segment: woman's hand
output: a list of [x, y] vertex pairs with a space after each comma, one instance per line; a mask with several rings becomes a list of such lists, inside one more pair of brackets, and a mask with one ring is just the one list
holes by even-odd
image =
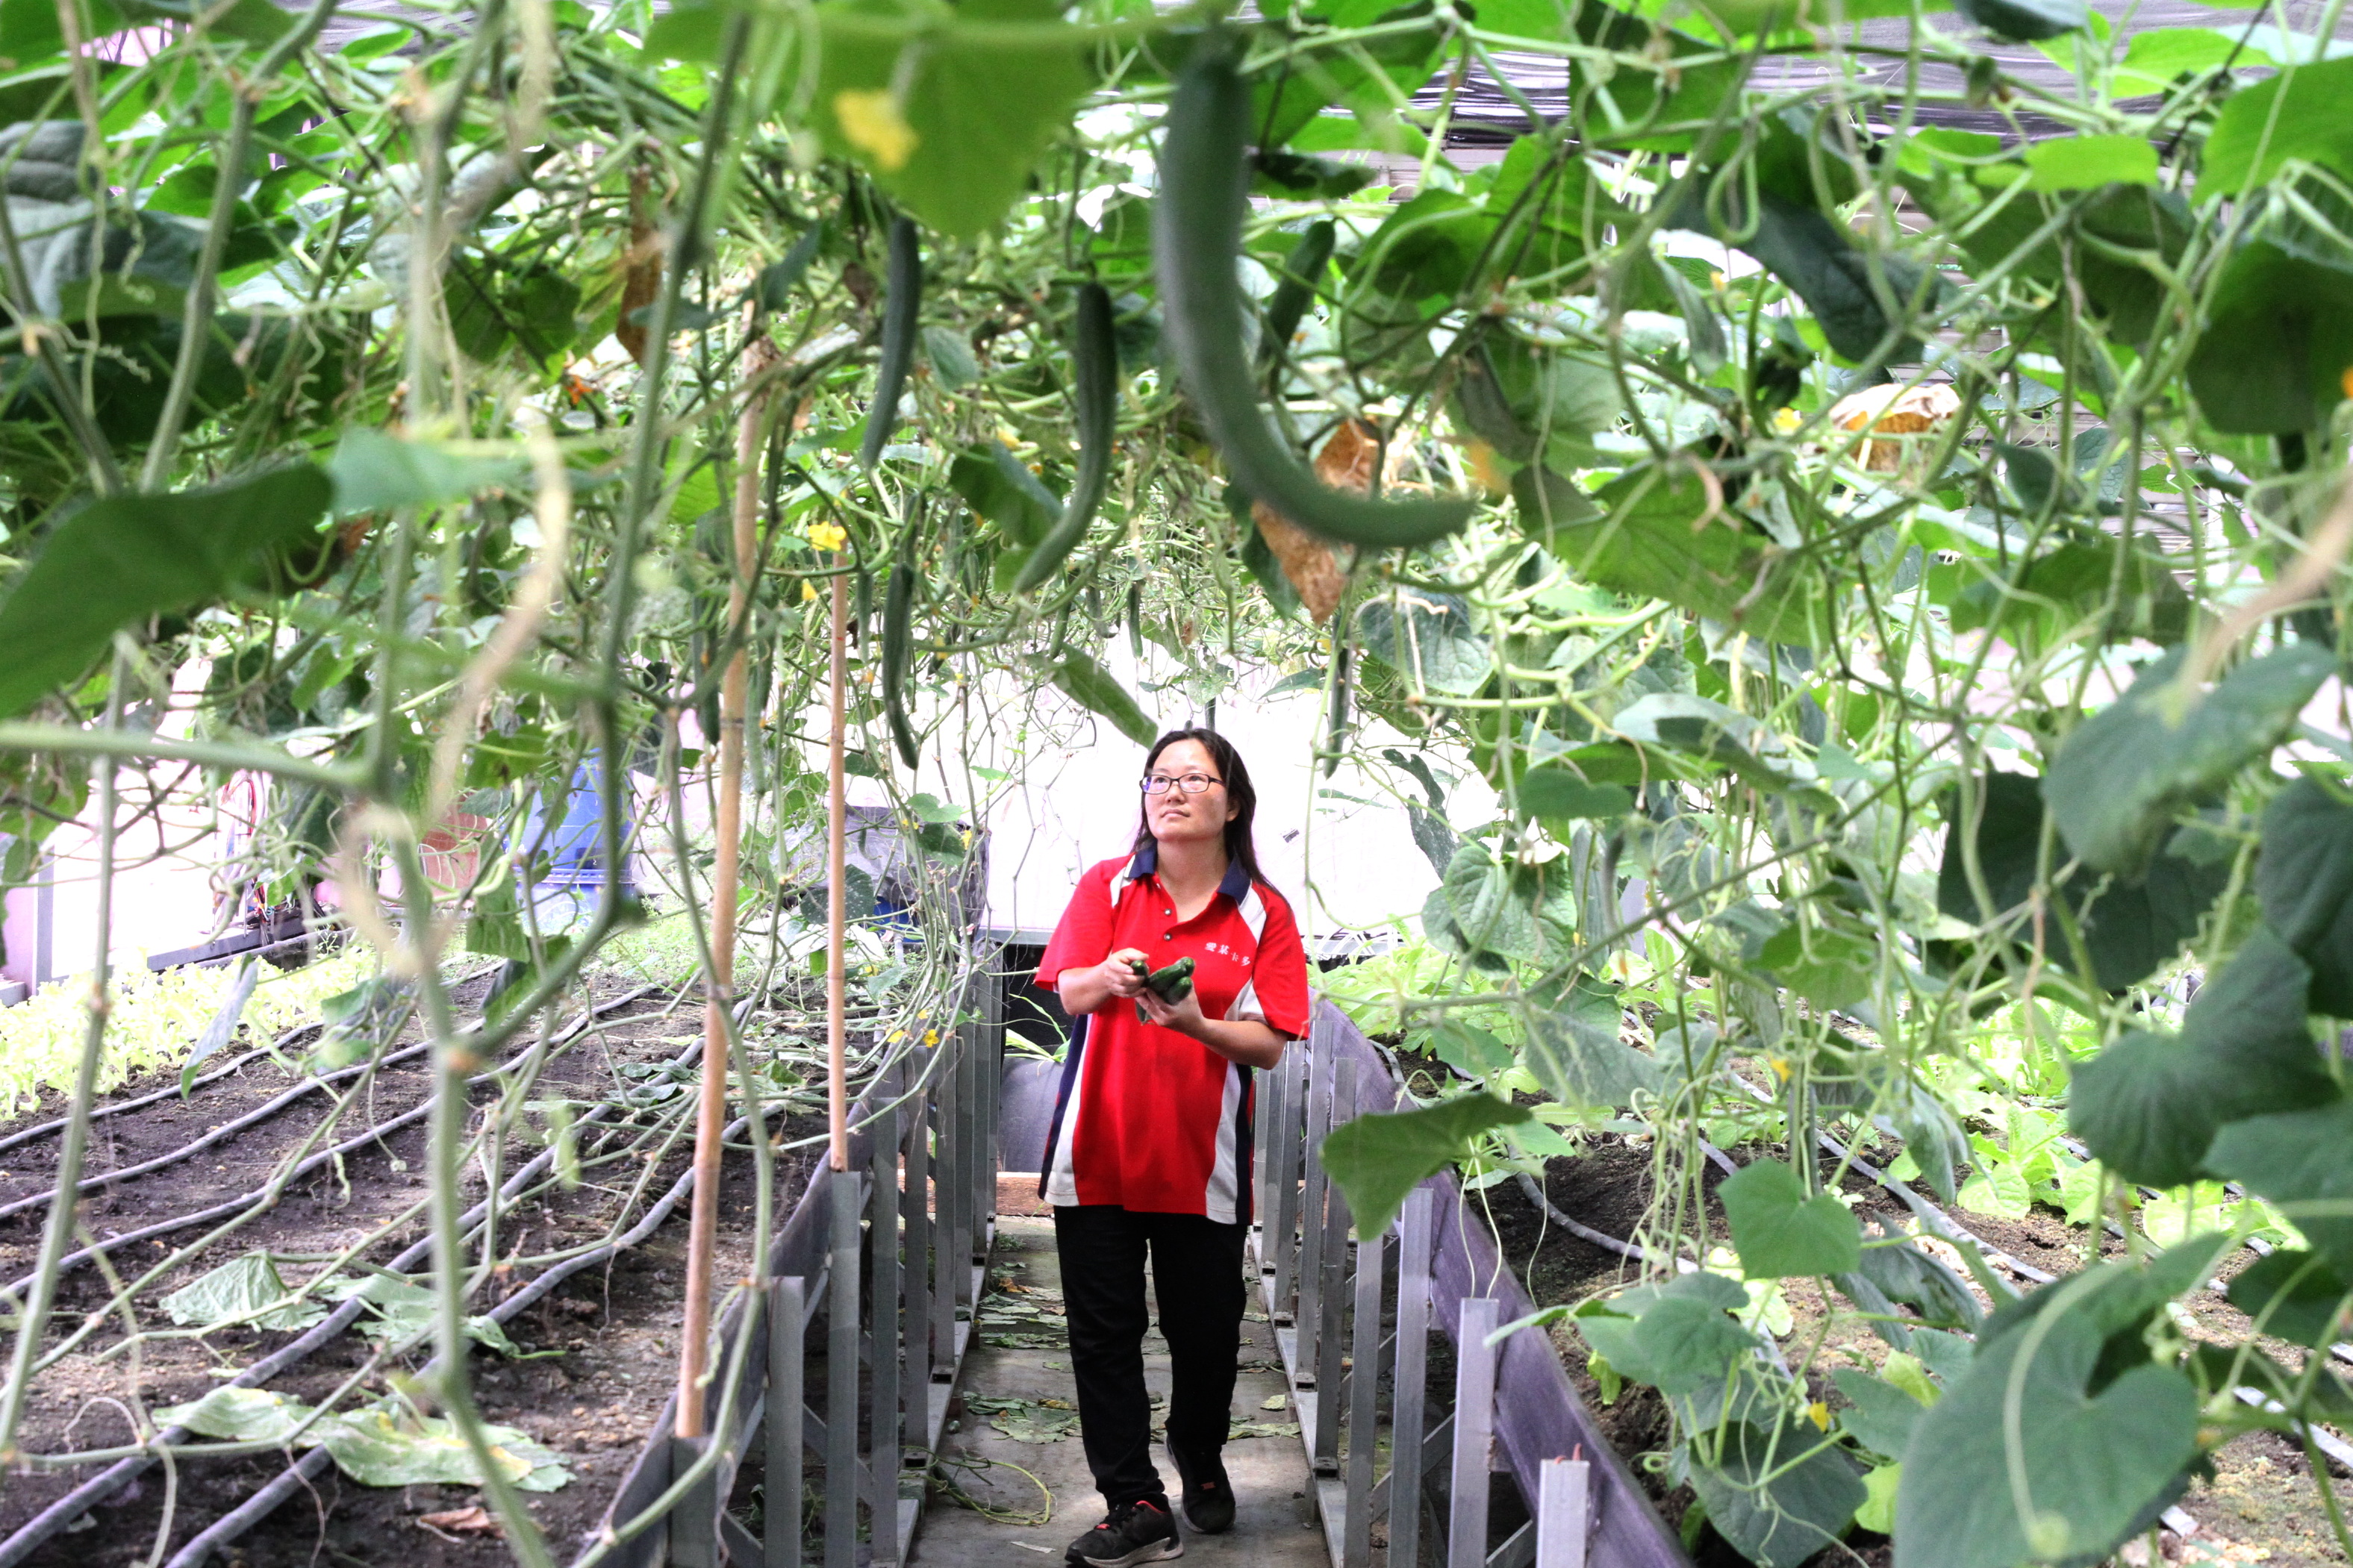
[[1146, 987], [1135, 997], [1148, 1022], [1188, 1037], [1217, 1054], [1245, 1066], [1266, 1070], [1278, 1064], [1286, 1042], [1285, 1037], [1261, 1021], [1209, 1020], [1201, 1011], [1198, 992], [1190, 990], [1176, 1003], [1166, 1002]]
[[1147, 986], [1139, 987], [1136, 998], [1149, 1022], [1197, 1039], [1204, 1039], [1207, 1019], [1200, 1009], [1198, 992], [1190, 988], [1175, 1003], [1166, 1002]]
[[1124, 948], [1110, 954], [1094, 971], [1101, 982], [1113, 996], [1132, 998], [1147, 993], [1145, 975], [1137, 966], [1149, 964], [1145, 954], [1138, 949]]
[[1098, 965], [1063, 970], [1057, 977], [1056, 989], [1066, 1011], [1074, 1017], [1095, 1012], [1116, 1001], [1134, 998], [1146, 990], [1143, 976], [1138, 974], [1130, 961], [1144, 962], [1146, 955], [1134, 948], [1124, 948], [1114, 952]]

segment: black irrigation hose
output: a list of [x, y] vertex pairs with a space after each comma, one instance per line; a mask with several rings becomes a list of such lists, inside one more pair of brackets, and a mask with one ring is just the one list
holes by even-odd
[[[255, 1060], [283, 1050], [303, 1034], [323, 1027], [321, 1022], [302, 1024], [280, 1035], [271, 1045], [250, 1049], [220, 1067], [194, 1079], [188, 1087], [191, 1091], [234, 1075]], [[179, 1097], [182, 1091], [176, 1084], [148, 1094], [93, 1109], [89, 1119], [94, 1121]], [[0, 1140], [0, 1152], [64, 1131], [69, 1119], [60, 1118], [17, 1131]]]
[[[153, 1454], [127, 1457], [48, 1506], [0, 1543], [0, 1568], [11, 1568], [92, 1508], [102, 1504], [156, 1461]], [[229, 1387], [258, 1387], [297, 1364], [344, 1332], [366, 1308], [365, 1300], [356, 1296], [340, 1305], [319, 1324], [229, 1381]], [[501, 1187], [496, 1201], [504, 1208], [553, 1164], [556, 1152], [551, 1147], [517, 1170]], [[431, 1249], [430, 1237], [412, 1245], [385, 1266], [392, 1272], [405, 1272], [425, 1260]], [[646, 985], [600, 1005], [590, 1014], [592, 1019], [660, 989]], [[460, 1216], [460, 1228], [470, 1233], [489, 1216], [492, 1201], [487, 1199]], [[575, 1127], [585, 1128], [602, 1121], [619, 1106], [604, 1100], [583, 1115]], [[185, 1427], [162, 1429], [151, 1442], [161, 1449], [182, 1442], [190, 1435]], [[671, 1060], [674, 1065], [690, 1065], [702, 1048], [699, 1038]]]
[[[278, 1054], [303, 1035], [325, 1027], [322, 1020], [296, 1026], [279, 1036], [271, 1045], [249, 1049], [219, 1067], [196, 1077], [186, 1085], [186, 1094], [234, 1075], [255, 1060]], [[93, 1109], [88, 1120], [94, 1121], [183, 1096], [184, 1090], [176, 1084], [128, 1100], [116, 1101]], [[68, 1124], [68, 1118], [59, 1118], [0, 1138], [0, 1153], [40, 1138], [60, 1134]], [[240, 952], [236, 957], [252, 956], [250, 952]], [[364, 1064], [349, 1071], [364, 1070]], [[319, 1082], [333, 1081], [323, 1078]]]
[[[237, 1508], [197, 1534], [167, 1560], [164, 1568], [196, 1568], [213, 1553], [245, 1532], [312, 1480], [331, 1460], [325, 1448], [312, 1448]], [[646, 1212], [638, 1224], [603, 1246], [550, 1267], [486, 1315], [501, 1325], [548, 1294], [571, 1276], [607, 1261], [652, 1235], [694, 1189], [694, 1173], [691, 1167]], [[722, 1132], [723, 1140], [738, 1135], [750, 1125], [751, 1117], [739, 1117]], [[788, 1104], [780, 1100], [762, 1106], [763, 1117], [789, 1110]], [[430, 1380], [438, 1358], [420, 1373], [421, 1379]], [[14, 1560], [0, 1553], [0, 1568]]]

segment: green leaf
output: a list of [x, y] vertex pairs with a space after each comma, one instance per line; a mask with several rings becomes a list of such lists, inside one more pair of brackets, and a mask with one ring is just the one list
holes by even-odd
[[[1069, 128], [1073, 109], [1091, 83], [1084, 35], [1075, 26], [1059, 37], [1060, 0], [972, 0], [953, 8], [927, 6], [915, 0], [828, 0], [813, 9], [818, 36], [810, 115], [829, 153], [862, 163], [879, 185], [928, 226], [956, 238], [975, 238], [994, 226], [1022, 195], [1039, 157]], [[802, 70], [788, 65], [780, 79], [787, 94], [803, 91]]]
[[1138, 745], [1149, 747], [1158, 736], [1158, 727], [1114, 677], [1090, 655], [1072, 649], [1049, 669], [1052, 684], [1079, 704], [1110, 721], [1123, 735]]
[[[2228, 63], [2251, 66], [2275, 64], [2263, 51], [2245, 47], [2243, 37], [2212, 27], [2156, 27], [2134, 30], [2113, 79], [2116, 98], [2168, 91], [2180, 76], [2199, 74]], [[2211, 169], [2211, 155], [2210, 140], [2206, 168]]]
[[1759, 1340], [1729, 1314], [1749, 1307], [1748, 1293], [1736, 1282], [1703, 1269], [1655, 1287], [1639, 1287], [1577, 1312], [1575, 1321], [1588, 1342], [1626, 1378], [1656, 1387], [1672, 1401], [1721, 1387], [1735, 1367], [1759, 1349]]
[[2268, 924], [2312, 967], [2310, 1002], [2315, 1010], [2337, 1017], [2353, 1017], [2353, 808], [2319, 782], [2308, 778], [2296, 780], [2275, 795], [2265, 810], [2253, 885]]
[[9, 652], [0, 663], [0, 718], [19, 714], [49, 689], [72, 680], [104, 654], [115, 631], [145, 617], [208, 603], [257, 582], [275, 554], [311, 542], [331, 497], [327, 476], [304, 463], [253, 474], [218, 486], [166, 494], [122, 494], [90, 503], [58, 521], [0, 605], [0, 646]]
[[2022, 42], [2031, 42], [2054, 37], [2084, 27], [2087, 18], [2086, 0], [1954, 0], [1954, 9], [1971, 22], [2000, 38]]
[[1862, 1479], [1867, 1500], [1855, 1511], [1854, 1521], [1859, 1528], [1890, 1535], [1894, 1532], [1896, 1500], [1903, 1467], [1898, 1463], [1879, 1466], [1867, 1471]]
[[2319, 164], [2353, 179], [2353, 116], [2346, 112], [2348, 95], [2353, 95], [2353, 58], [2297, 65], [2293, 71], [2236, 88], [2225, 100], [2205, 144], [2198, 189], [2201, 195], [2232, 195], [2271, 180], [2290, 159]]
[[2091, 1384], [2105, 1342], [2103, 1326], [2090, 1311], [2068, 1310], [2041, 1335], [2029, 1363], [2018, 1365], [2033, 1334], [2026, 1325], [1982, 1341], [1970, 1368], [1918, 1422], [1905, 1453], [1897, 1504], [1894, 1568], [2015, 1568], [2021, 1563], [2103, 1557], [2180, 1492], [2188, 1467], [2196, 1460], [2199, 1402], [2195, 1387], [2179, 1370], [2141, 1362], [2094, 1392]]
[[1753, 1279], [1829, 1275], [1852, 1271], [1860, 1266], [1862, 1249], [1860, 1222], [1836, 1195], [1827, 1193], [1809, 1195], [1801, 1177], [1786, 1162], [1757, 1159], [1716, 1187], [1746, 1278]]
[[1858, 248], [1850, 231], [1826, 216], [1810, 201], [1801, 202], [1768, 190], [1760, 192], [1753, 219], [1734, 213], [1713, 222], [1695, 180], [1687, 180], [1667, 219], [1668, 226], [1705, 233], [1747, 252], [1796, 295], [1817, 321], [1831, 349], [1851, 362], [1902, 362], [1918, 355], [1920, 344], [1887, 314], [1888, 302], [1905, 311], [1934, 304], [1940, 287], [1934, 273], [1905, 258]]
[[1549, 820], [1601, 819], [1623, 816], [1633, 809], [1633, 795], [1620, 784], [1588, 783], [1564, 765], [1541, 765], [1521, 775], [1515, 786], [1518, 807], [1524, 813]]
[[2337, 665], [2330, 652], [2315, 645], [2295, 643], [2242, 664], [2207, 693], [2182, 693], [2178, 676], [2185, 652], [2178, 648], [2145, 668], [2126, 692], [2070, 733], [2059, 745], [2042, 786], [2068, 849], [2094, 869], [2133, 875], [2140, 872], [2182, 808], [2210, 799], [2242, 768], [2269, 751], [2292, 728], [2297, 714]]
[[1885, 1457], [1901, 1457], [1927, 1405], [1911, 1392], [1857, 1369], [1841, 1368], [1832, 1372], [1832, 1382], [1852, 1406], [1839, 1412], [1839, 1425], [1866, 1448]]
[[1356, 614], [1356, 629], [1366, 650], [1418, 686], [1460, 695], [1475, 691], [1483, 684], [1493, 664], [1489, 646], [1472, 627], [1467, 605], [1456, 596], [1400, 588], [1389, 595], [1367, 600]]
[[2244, 948], [2195, 996], [2179, 1037], [2135, 1030], [2092, 1059], [2072, 1065], [2069, 1100], [2070, 1128], [2103, 1163], [2132, 1180], [2163, 1189], [2183, 1184], [2200, 1173], [2217, 1129], [2241, 1118], [2311, 1105], [2337, 1094], [2306, 1021], [2306, 967], [2283, 941], [2261, 928]]
[[[1280, 67], [1252, 85], [1251, 123], [1261, 128], [1256, 139], [1262, 147], [1282, 147], [1314, 123], [1327, 105], [1339, 105], [1363, 118], [1395, 124], [1397, 135], [1411, 136], [1413, 128], [1396, 119], [1392, 106], [1404, 101], [1430, 77], [1444, 54], [1444, 45], [1422, 28], [1381, 32], [1345, 51], [1325, 50], [1303, 57], [1297, 64]], [[1325, 0], [1303, 9], [1305, 19], [1342, 27], [1357, 27], [1382, 21], [1406, 21], [1426, 14], [1416, 0]], [[1391, 144], [1383, 150], [1401, 152], [1407, 148]]]
[[969, 343], [960, 333], [942, 325], [933, 324], [923, 327], [921, 333], [924, 353], [940, 385], [950, 393], [959, 391], [978, 380], [979, 371]]
[[1455, 853], [1433, 898], [1443, 900], [1445, 921], [1461, 940], [1461, 951], [1491, 952], [1505, 958], [1533, 961], [1539, 955], [1542, 939], [1533, 909], [1517, 895], [1508, 868], [1495, 861], [1485, 844], [1474, 840], [1462, 843]]
[[1813, 782], [1813, 768], [1791, 750], [1785, 740], [1761, 722], [1710, 699], [1681, 692], [1654, 692], [1630, 704], [1617, 714], [1613, 727], [1629, 739], [1662, 747], [1723, 765], [1762, 791], [1779, 792]]
[[1026, 548], [1044, 539], [1060, 514], [1061, 502], [1001, 443], [994, 441], [959, 453], [950, 463], [949, 484], [979, 515], [997, 525], [1011, 542]]
[[529, 471], [522, 457], [462, 452], [442, 443], [406, 439], [363, 426], [346, 431], [325, 467], [334, 488], [334, 510], [337, 517], [466, 500], [484, 489], [521, 484]]
[[1344, 1192], [1359, 1238], [1376, 1237], [1385, 1232], [1411, 1190], [1422, 1181], [1452, 1164], [1466, 1153], [1472, 1140], [1493, 1130], [1529, 1121], [1530, 1110], [1482, 1093], [1473, 1093], [1411, 1111], [1362, 1114], [1333, 1131], [1322, 1144], [1323, 1167]]
[[1564, 1011], [1538, 1015], [1527, 1020], [1524, 1051], [1526, 1066], [1549, 1094], [1564, 1104], [1588, 1108], [1617, 1108], [1630, 1105], [1637, 1091], [1657, 1092], [1663, 1079], [1658, 1060], [1621, 1041], [1616, 1030], [1617, 1009], [1613, 1002], [1604, 1019]]
[[[325, 1447], [345, 1475], [364, 1485], [386, 1488], [438, 1484], [479, 1485], [482, 1478], [472, 1452], [447, 1418], [432, 1417], [402, 1419], [390, 1410], [379, 1407], [325, 1418], [312, 1429], [315, 1442]], [[573, 1479], [560, 1455], [512, 1427], [492, 1425], [484, 1427], [493, 1461], [509, 1482], [526, 1491], [554, 1491]]]
[[2348, 1298], [2353, 1290], [2319, 1256], [2301, 1249], [2280, 1249], [2256, 1261], [2232, 1279], [2226, 1292], [2231, 1303], [2256, 1321], [2256, 1331], [2313, 1349], [2325, 1349], [2340, 1334]]
[[1439, 1059], [1468, 1079], [1482, 1079], [1509, 1069], [1517, 1062], [1511, 1047], [1491, 1032], [1458, 1017], [1448, 1016], [1432, 1027], [1430, 1036], [1430, 1047]]
[[2158, 163], [2156, 147], [2145, 140], [2132, 135], [2073, 135], [2033, 143], [2024, 153], [2031, 190], [2052, 193], [2094, 189], [2110, 184], [2154, 185], [2158, 183]]
[[225, 1386], [215, 1388], [195, 1402], [164, 1407], [153, 1412], [157, 1426], [182, 1426], [199, 1436], [230, 1441], [283, 1443], [315, 1409], [281, 1393], [258, 1388]]
[[2205, 1165], [2219, 1177], [2240, 1182], [2280, 1209], [2337, 1272], [2353, 1277], [2353, 1100], [2340, 1100], [2323, 1108], [2238, 1120], [2222, 1126], [2206, 1153]]
[[226, 1322], [272, 1330], [292, 1330], [311, 1327], [326, 1317], [325, 1309], [311, 1301], [288, 1302], [292, 1293], [279, 1274], [269, 1253], [255, 1250], [226, 1263], [164, 1298], [163, 1307], [174, 1323], [207, 1328]]
[[1588, 583], [1638, 597], [1658, 598], [1727, 623], [1757, 637], [1811, 646], [1826, 635], [1821, 604], [1810, 574], [1778, 561], [1767, 539], [1746, 523], [1736, 508], [1711, 514], [1711, 493], [1687, 462], [1660, 467], [1645, 464], [1629, 470], [1588, 500], [1579, 491], [1575, 509], [1545, 506], [1536, 490], [1542, 479], [1514, 483], [1520, 527]]
[[1786, 1419], [1774, 1428], [1739, 1421], [1722, 1429], [1715, 1464], [1694, 1463], [1690, 1481], [1718, 1533], [1758, 1568], [1797, 1568], [1841, 1537], [1868, 1495], [1852, 1462], [1810, 1423]]
[[2188, 381], [2207, 422], [2225, 434], [2284, 434], [2323, 426], [2345, 394], [2343, 374], [2353, 365], [2353, 256], [2333, 238], [2302, 236], [2289, 215], [2230, 253], [2212, 289], [2211, 308], [2187, 364]]
[[[2169, 847], [2156, 854], [2143, 877], [2100, 879], [2096, 873], [2079, 871], [2048, 894], [2073, 910], [2093, 966], [2093, 982], [2105, 990], [2119, 990], [2147, 976], [2177, 955], [2231, 879], [2230, 858], [2196, 858]], [[1974, 847], [1997, 921], [2024, 908], [2034, 890], [2044, 807], [2038, 779], [1995, 772], [1981, 780]], [[1967, 826], [1956, 794], [1945, 803], [1947, 828], [1937, 887], [1939, 912], [1976, 926], [1986, 919], [1970, 888], [1964, 846]], [[2072, 972], [2077, 966], [2073, 950], [2046, 923], [2044, 946], [2046, 960]], [[2031, 927], [2015, 931], [2013, 940], [2029, 946], [2034, 934]]]

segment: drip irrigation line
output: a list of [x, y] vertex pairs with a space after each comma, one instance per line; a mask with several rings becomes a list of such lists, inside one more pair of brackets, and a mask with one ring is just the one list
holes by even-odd
[[[277, 1055], [305, 1034], [324, 1028], [323, 1020], [298, 1025], [280, 1035], [270, 1045], [250, 1049], [191, 1080], [186, 1089], [187, 1094], [237, 1073], [256, 1059]], [[168, 1086], [155, 1091], [94, 1109], [87, 1120], [92, 1122], [184, 1096], [179, 1086]], [[0, 1153], [43, 1137], [61, 1134], [70, 1118], [58, 1118], [0, 1138]], [[640, 995], [661, 988], [649, 985], [632, 994]], [[605, 1004], [605, 1010], [619, 1004]], [[347, 1071], [364, 1070], [364, 1065]]]
[[[324, 1027], [322, 1021], [299, 1025], [279, 1036], [271, 1045], [253, 1048], [191, 1081], [190, 1092], [236, 1074], [256, 1059], [277, 1054], [295, 1042], [298, 1037]], [[126, 1100], [116, 1101], [92, 1110], [88, 1120], [92, 1122], [180, 1097], [182, 1090], [175, 1085]], [[41, 1138], [61, 1134], [70, 1119], [63, 1117], [17, 1131], [0, 1140], [0, 1153]]]
[[[242, 1503], [186, 1542], [166, 1561], [164, 1568], [198, 1568], [212, 1553], [237, 1538], [311, 1481], [331, 1460], [323, 1447], [311, 1449]], [[695, 1187], [695, 1173], [691, 1166], [632, 1227], [599, 1247], [552, 1266], [486, 1314], [501, 1325], [530, 1307], [574, 1275], [603, 1263], [647, 1238], [663, 1224]], [[727, 1124], [723, 1136], [734, 1137], [750, 1126], [752, 1118], [744, 1115]], [[780, 1101], [761, 1106], [762, 1119], [788, 1109]], [[439, 1364], [438, 1356], [418, 1373], [420, 1380], [429, 1381]], [[16, 1560], [0, 1547], [0, 1568]]]
[[[433, 1106], [430, 1094], [419, 1104], [340, 1143], [308, 1156], [288, 1172], [257, 1188], [217, 1204], [109, 1237], [60, 1258], [56, 1272], [61, 1276], [123, 1247], [235, 1215], [259, 1202], [274, 1207], [276, 1192], [344, 1154], [354, 1152], [428, 1115]], [[29, 1274], [0, 1288], [0, 1294], [20, 1300], [36, 1280]], [[604, 1004], [592, 1017], [657, 988], [648, 987], [621, 1001]], [[535, 1043], [508, 1060], [509, 1064], [535, 1047]], [[5, 1568], [5, 1557], [0, 1557], [0, 1568]], [[575, 1029], [586, 1027], [586, 1018]]]
[[[2353, 1474], [2353, 1446], [2317, 1423], [2295, 1420], [2299, 1436], [2307, 1438], [2316, 1448], [2348, 1474]], [[2241, 1401], [2272, 1414], [2285, 1414], [2285, 1408], [2276, 1400], [2254, 1389], [2241, 1384], [2232, 1391]]]
[[[154, 1453], [126, 1457], [48, 1506], [0, 1543], [0, 1568], [11, 1568], [95, 1506], [100, 1506], [156, 1462]], [[258, 1387], [302, 1362], [344, 1332], [365, 1311], [366, 1300], [357, 1295], [336, 1307], [322, 1322], [229, 1381], [227, 1387]], [[460, 1217], [460, 1226], [470, 1237], [490, 1215], [493, 1201], [504, 1210], [554, 1163], [556, 1151], [550, 1147], [515, 1172], [501, 1186], [495, 1199], [480, 1202]], [[427, 1237], [410, 1246], [385, 1266], [390, 1272], [404, 1273], [426, 1260], [432, 1244]], [[154, 1450], [176, 1446], [191, 1435], [186, 1427], [174, 1426], [160, 1431], [150, 1444]], [[603, 1121], [621, 1107], [607, 1100], [588, 1110], [575, 1125], [583, 1128]], [[647, 985], [601, 1005], [590, 1017], [617, 1009], [659, 989]], [[671, 1060], [673, 1065], [689, 1065], [702, 1048], [699, 1038]], [[587, 1026], [584, 1018], [575, 1030]], [[314, 1465], [303, 1476], [316, 1473]]]
[[1554, 1205], [1541, 1186], [1526, 1173], [1514, 1173], [1524, 1194], [1547, 1215], [1550, 1221], [1579, 1238], [1615, 1254], [1656, 1267], [1672, 1267], [1682, 1272], [1691, 1272], [1696, 1266], [1683, 1258], [1661, 1255], [1638, 1242], [1621, 1239], [1580, 1223]]

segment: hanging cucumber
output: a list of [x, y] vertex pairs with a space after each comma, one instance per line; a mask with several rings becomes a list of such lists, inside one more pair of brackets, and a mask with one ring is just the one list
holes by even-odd
[[1144, 655], [1144, 636], [1142, 623], [1142, 589], [1139, 582], [1131, 584], [1126, 596], [1126, 622], [1132, 658], [1140, 668]]
[[898, 406], [912, 359], [920, 313], [923, 276], [918, 229], [913, 220], [903, 216], [893, 219], [889, 234], [886, 294], [877, 384], [860, 450], [860, 465], [870, 470], [876, 466], [896, 422]]
[[888, 726], [902, 760], [911, 770], [919, 766], [920, 752], [903, 701], [912, 636], [911, 619], [921, 510], [915, 510], [907, 521], [887, 583], [882, 629], [881, 684]]
[[1282, 277], [1264, 310], [1264, 329], [1261, 342], [1260, 364], [1262, 373], [1285, 355], [1331, 258], [1336, 239], [1335, 225], [1327, 218], [1317, 222], [1299, 239], [1283, 265]]
[[1155, 266], [1164, 312], [1164, 330], [1182, 379], [1236, 485], [1310, 531], [1340, 542], [1373, 548], [1424, 545], [1462, 529], [1474, 510], [1469, 501], [1434, 499], [1371, 500], [1332, 489], [1318, 481], [1277, 437], [1259, 404], [1250, 363], [1244, 353], [1241, 293], [1234, 272], [1248, 185], [1243, 147], [1250, 128], [1250, 96], [1233, 63], [1229, 41], [1206, 39], [1180, 76], [1171, 107], [1160, 169], [1161, 196], [1154, 214]]
[[1102, 285], [1091, 282], [1082, 286], [1078, 293], [1074, 357], [1076, 374], [1075, 413], [1080, 451], [1079, 467], [1059, 520], [1032, 552], [1011, 586], [1016, 594], [1030, 592], [1052, 575], [1084, 536], [1099, 508], [1108, 484], [1118, 400], [1118, 365], [1112, 300]]

